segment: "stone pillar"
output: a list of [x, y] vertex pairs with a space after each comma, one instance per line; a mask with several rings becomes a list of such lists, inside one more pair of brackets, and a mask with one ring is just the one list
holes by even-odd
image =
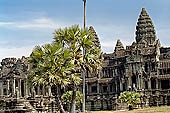
[[151, 79], [149, 77], [148, 82], [148, 89], [151, 89]]
[[13, 82], [13, 96], [15, 96], [15, 81], [16, 79], [14, 77]]
[[139, 75], [139, 87], [140, 91], [142, 88], [141, 83], [141, 79], [142, 79], [141, 75]]
[[141, 89], [145, 89], [144, 83], [144, 79], [141, 75]]
[[37, 95], [40, 95], [40, 86], [38, 84], [37, 89]]
[[50, 85], [48, 89], [49, 91], [49, 96], [52, 96], [51, 91], [51, 87]]
[[97, 92], [99, 95], [100, 91], [100, 86], [98, 82], [97, 83]]
[[123, 91], [123, 87], [121, 79], [120, 82], [120, 91]]
[[9, 80], [7, 80], [7, 94], [8, 96], [10, 91], [8, 90], [10, 90], [9, 87]]
[[117, 93], [117, 82], [115, 80], [115, 93]]
[[128, 77], [128, 90], [132, 90], [132, 82], [131, 77]]
[[159, 85], [158, 78], [156, 78], [156, 89], [159, 89]]
[[21, 79], [19, 79], [18, 84], [19, 96], [20, 98], [21, 96]]
[[29, 90], [27, 86], [27, 80], [25, 80], [24, 84], [25, 96], [26, 97], [28, 97], [28, 90]]
[[43, 91], [43, 96], [45, 96], [45, 87], [44, 84], [42, 90], [43, 90], [42, 93]]
[[86, 89], [87, 87], [86, 94], [90, 93], [89, 92], [89, 86], [87, 82], [86, 84]]

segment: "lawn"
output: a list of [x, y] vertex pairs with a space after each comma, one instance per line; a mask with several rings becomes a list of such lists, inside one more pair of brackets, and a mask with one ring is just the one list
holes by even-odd
[[137, 109], [130, 111], [125, 110], [127, 111], [93, 111], [88, 113], [170, 113], [170, 106], [162, 106], [160, 107], [154, 107], [141, 109]]

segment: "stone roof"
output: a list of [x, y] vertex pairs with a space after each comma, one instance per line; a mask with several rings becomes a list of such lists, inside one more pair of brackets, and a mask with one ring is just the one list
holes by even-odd
[[142, 8], [142, 10], [137, 23], [136, 30], [136, 42], [139, 43], [143, 40], [146, 40], [148, 44], [153, 44], [155, 42], [156, 38], [156, 33], [154, 27], [154, 26], [151, 19], [145, 9], [146, 8]]

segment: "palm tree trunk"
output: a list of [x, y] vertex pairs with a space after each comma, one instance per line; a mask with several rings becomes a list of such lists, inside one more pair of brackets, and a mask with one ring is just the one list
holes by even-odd
[[[66, 113], [63, 107], [63, 105], [60, 97], [61, 95], [61, 87], [60, 86], [56, 87], [58, 86], [53, 86], [52, 88], [52, 92], [55, 97], [55, 100], [59, 109], [61, 112], [62, 113]], [[60, 89], [58, 91], [55, 89]]]
[[[85, 112], [85, 76], [86, 72], [84, 72], [83, 75], [83, 97], [82, 108], [82, 112]], [[84, 30], [86, 27], [86, 0], [82, 0], [84, 1]], [[83, 54], [85, 54], [85, 50], [83, 48]]]
[[85, 112], [85, 72], [84, 70], [82, 77], [83, 75], [83, 81], [82, 79], [83, 85], [83, 90], [82, 88], [83, 92], [82, 90], [83, 94], [83, 98], [82, 107], [82, 112]]
[[86, 26], [86, 0], [82, 0], [84, 1], [84, 30]]
[[75, 104], [76, 100], [76, 91], [77, 89], [75, 85], [73, 88], [72, 99], [72, 101], [70, 107], [70, 113], [75, 113], [76, 107], [76, 102]]
[[66, 113], [64, 109], [60, 98], [58, 94], [56, 97], [56, 99], [58, 104], [59, 110], [60, 108], [61, 113]]

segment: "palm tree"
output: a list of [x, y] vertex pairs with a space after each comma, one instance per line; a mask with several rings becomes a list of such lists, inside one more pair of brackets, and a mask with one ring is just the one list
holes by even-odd
[[[88, 29], [80, 29], [79, 26], [72, 26], [72, 27], [61, 29], [56, 30], [54, 34], [54, 42], [51, 44], [46, 44], [41, 47], [40, 46], [36, 46], [33, 51], [29, 58], [29, 62], [33, 65], [32, 66], [28, 79], [29, 77], [29, 83], [35, 86], [38, 85], [42, 84], [47, 86], [56, 87], [58, 86], [62, 88], [68, 87], [68, 86], [72, 88], [72, 98], [71, 102], [70, 113], [75, 113], [76, 95], [77, 88], [79, 85], [81, 81], [81, 73], [86, 71], [90, 73], [96, 72], [99, 68], [101, 64], [101, 62], [99, 58], [101, 54], [101, 50], [97, 47], [95, 45], [95, 41], [94, 37], [91, 32], [88, 32]], [[65, 113], [65, 109], [64, 111], [61, 100], [61, 94], [59, 94], [55, 91], [53, 91], [53, 95], [54, 94], [56, 98], [56, 102], [58, 102], [58, 105], [62, 113]]]
[[[55, 39], [54, 37], [55, 42], [58, 42], [61, 38], [64, 47], [68, 47], [72, 52], [73, 56], [72, 56], [74, 63], [75, 67], [75, 72], [78, 72], [80, 74], [83, 72], [90, 72], [92, 73], [97, 71], [97, 69], [98, 71], [100, 66], [101, 68], [101, 61], [99, 58], [101, 54], [101, 52], [100, 48], [96, 47], [95, 44], [95, 39], [91, 32], [89, 32], [87, 28], [85, 29], [81, 29], [77, 26], [71, 26], [73, 27], [62, 29], [64, 30], [59, 30], [55, 32]], [[71, 105], [70, 110], [71, 113], [75, 113], [75, 102], [77, 86], [78, 84], [75, 83], [76, 80], [72, 80], [72, 91], [73, 89], [72, 101]], [[82, 76], [85, 77], [85, 75]], [[84, 87], [83, 90], [85, 89]], [[85, 80], [84, 78], [83, 80]]]
[[[32, 84], [35, 86], [43, 84], [43, 85], [48, 86], [54, 87], [58, 86], [65, 87], [69, 84], [70, 84], [70, 73], [71, 75], [73, 68], [74, 70], [74, 65], [72, 65], [72, 54], [70, 50], [66, 48], [62, 48], [62, 44], [60, 43], [53, 43], [51, 44], [47, 44], [41, 47], [39, 46], [35, 47], [35, 48], [29, 58], [29, 62], [32, 64], [32, 68], [28, 77]], [[63, 108], [62, 103], [60, 97], [57, 92], [53, 92], [56, 98], [56, 102], [58, 102], [58, 105], [62, 113], [65, 113], [65, 111]]]
[[[69, 109], [72, 102], [72, 98], [73, 92], [72, 91], [68, 91], [64, 93], [61, 98], [62, 98], [62, 101], [66, 103], [66, 104]], [[82, 102], [82, 93], [79, 91], [77, 91], [76, 94], [76, 105], [77, 103], [76, 108], [77, 106], [80, 110], [80, 106]]]

